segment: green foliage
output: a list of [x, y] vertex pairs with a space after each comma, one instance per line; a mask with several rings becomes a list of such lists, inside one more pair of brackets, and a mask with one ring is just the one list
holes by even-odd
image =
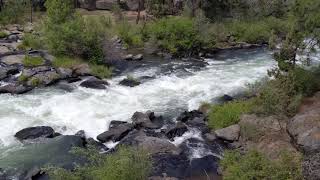
[[29, 0], [9, 0], [5, 2], [3, 9], [1, 9], [0, 14], [0, 24], [4, 25], [8, 24], [19, 23], [24, 21], [25, 17], [26, 11], [30, 9], [30, 5]]
[[40, 85], [41, 82], [40, 79], [36, 78], [37, 77], [32, 77], [30, 80], [31, 85], [35, 87], [39, 85]]
[[73, 6], [72, 0], [55, 0], [51, 1], [47, 1], [46, 4], [48, 17], [44, 22], [44, 37], [47, 44], [49, 50], [56, 55], [60, 56], [71, 55], [81, 57], [85, 59], [89, 59], [90, 62], [99, 64], [103, 62], [103, 56], [102, 44], [105, 37], [106, 32], [106, 28], [110, 25], [110, 19], [103, 17], [98, 18], [90, 17], [85, 18], [75, 13]]
[[301, 99], [305, 96], [309, 96], [319, 89], [319, 82], [314, 70], [310, 71], [297, 67], [285, 73], [278, 72], [275, 78], [263, 84], [259, 88], [259, 92], [257, 97], [254, 101], [255, 106], [254, 110], [256, 113], [268, 115], [283, 115], [290, 116], [294, 115], [300, 104]]
[[59, 169], [51, 169], [50, 174], [50, 179], [57, 180], [63, 180], [67, 179], [74, 180], [138, 180], [147, 179], [150, 171], [151, 166], [151, 162], [149, 156], [143, 151], [138, 149], [121, 147], [117, 152], [108, 155], [100, 154], [96, 151], [92, 150], [83, 150], [79, 153], [86, 155], [89, 159], [89, 164], [83, 167], [79, 168], [73, 172], [69, 172], [65, 170]]
[[5, 38], [9, 35], [5, 32], [3, 31], [0, 31], [0, 38]]
[[23, 64], [26, 66], [34, 67], [35, 66], [39, 66], [44, 64], [44, 59], [42, 57], [38, 57], [28, 56], [27, 54], [23, 60]]
[[27, 81], [28, 79], [28, 77], [23, 74], [18, 77], [18, 81], [22, 83]]
[[67, 68], [71, 68], [75, 66], [83, 63], [82, 60], [76, 58], [72, 58], [65, 56], [59, 56], [61, 57], [56, 57], [52, 63], [53, 66], [59, 68], [57, 67]]
[[127, 47], [142, 47], [144, 43], [143, 42], [142, 31], [142, 27], [141, 27], [138, 25], [131, 24], [126, 20], [125, 19], [118, 22], [115, 28], [116, 28], [116, 32], [118, 35], [124, 42]]
[[210, 111], [209, 114], [209, 119], [208, 123], [210, 128], [217, 129], [224, 128], [234, 124], [238, 123], [242, 114], [248, 113], [251, 111], [252, 107], [252, 102], [250, 101], [239, 101], [237, 102], [232, 102], [226, 103], [222, 105], [218, 105], [212, 106]]
[[173, 2], [168, 0], [146, 0], [145, 3], [146, 8], [149, 14], [151, 14], [158, 18], [160, 18], [164, 16], [169, 14], [173, 14], [174, 12], [173, 6]]
[[196, 30], [194, 21], [192, 19], [183, 17], [169, 17], [167, 18], [163, 18], [151, 24], [148, 28], [148, 33], [152, 40], [162, 49], [171, 53], [175, 55], [179, 55], [183, 53], [185, 54], [189, 53], [190, 54], [200, 48], [200, 42], [197, 30]]
[[29, 48], [38, 49], [43, 49], [44, 42], [41, 40], [39, 35], [28, 33], [27, 33], [23, 36], [23, 40], [22, 45], [23, 49]]
[[279, 180], [289, 180], [287, 179], [298, 180], [303, 179], [302, 175], [301, 162], [301, 158], [291, 154], [287, 152], [282, 153], [279, 160], [270, 160], [262, 154], [256, 151], [249, 151], [247, 154], [243, 155], [236, 151], [230, 151], [225, 153], [224, 159], [220, 162], [223, 169], [223, 178], [226, 180], [252, 180], [256, 179], [258, 180], [262, 179]]
[[103, 78], [110, 78], [112, 74], [112, 69], [106, 66], [102, 65], [90, 65], [91, 74], [98, 77]]

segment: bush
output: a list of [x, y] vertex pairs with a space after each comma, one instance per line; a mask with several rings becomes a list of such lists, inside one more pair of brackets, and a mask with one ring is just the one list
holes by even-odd
[[89, 164], [83, 167], [79, 168], [75, 171], [71, 172], [61, 169], [51, 169], [50, 174], [50, 179], [57, 180], [63, 180], [67, 179], [74, 180], [138, 180], [147, 179], [150, 171], [151, 166], [151, 162], [149, 156], [145, 152], [138, 149], [121, 147], [118, 151], [113, 154], [104, 155], [92, 150], [85, 152], [87, 150], [82, 150], [81, 154], [85, 154], [89, 159]]
[[12, 24], [17, 23], [24, 22], [25, 17], [24, 17], [27, 10], [29, 10], [30, 5], [29, 0], [10, 0], [6, 1], [3, 7], [0, 12], [0, 24], [6, 25], [7, 24]]
[[266, 83], [261, 87], [257, 97], [254, 101], [255, 106], [254, 111], [259, 114], [270, 115], [278, 115], [293, 116], [296, 112], [298, 108], [303, 97], [311, 95], [318, 90], [319, 86], [319, 81], [316, 76], [315, 71], [309, 71], [299, 67], [297, 67], [285, 73], [277, 73], [275, 78]]
[[148, 28], [148, 33], [151, 39], [162, 49], [175, 55], [191, 55], [193, 51], [197, 51], [199, 48], [201, 43], [193, 20], [189, 18], [181, 17], [170, 17], [166, 18], [163, 18], [151, 24]]
[[288, 180], [286, 179], [298, 180], [303, 179], [302, 175], [301, 164], [301, 158], [291, 154], [287, 152], [282, 153], [279, 160], [274, 161], [270, 160], [262, 154], [256, 151], [249, 151], [247, 154], [243, 155], [236, 151], [229, 151], [225, 153], [224, 157], [221, 162], [221, 165], [223, 169], [223, 176], [225, 180], [240, 180], [259, 179], [282, 180]]
[[0, 31], [0, 38], [6, 38], [8, 35], [6, 32]]
[[243, 101], [239, 101], [235, 102], [230, 102], [222, 105], [218, 105], [212, 106], [210, 111], [209, 114], [209, 127], [215, 129], [219, 129], [227, 127], [234, 124], [238, 123], [240, 119], [239, 119], [242, 114], [248, 113], [251, 111], [252, 107], [252, 103], [251, 101], [247, 101], [241, 102]]
[[93, 76], [94, 75], [101, 78], [110, 78], [112, 74], [112, 69], [106, 66], [102, 65], [90, 65], [90, 69]]
[[40, 38], [40, 36], [34, 34], [28, 33], [27, 33], [23, 36], [22, 49], [30, 48], [35, 49], [43, 49], [44, 43]]
[[110, 25], [108, 19], [101, 17], [102, 18], [87, 17], [85, 18], [75, 13], [72, 0], [53, 0], [51, 1], [46, 1], [47, 12], [48, 16], [44, 23], [44, 37], [47, 44], [49, 50], [54, 54], [59, 56], [70, 55], [81, 57], [85, 59], [89, 59], [90, 62], [99, 64], [103, 62], [103, 55], [102, 44], [105, 37], [107, 27]]
[[29, 56], [25, 56], [25, 58], [23, 60], [23, 64], [26, 66], [34, 67], [35, 66], [39, 66], [44, 64], [44, 59], [41, 57], [35, 57]]
[[141, 27], [138, 25], [131, 24], [124, 19], [119, 22], [118, 23], [115, 28], [116, 28], [116, 32], [119, 37], [124, 41], [126, 47], [142, 47], [144, 43], [143, 42], [142, 31], [142, 27]]
[[61, 57], [56, 57], [52, 63], [53, 66], [57, 68], [59, 67], [66, 68], [71, 68], [75, 66], [83, 63], [82, 60], [74, 58], [70, 58], [65, 56]]

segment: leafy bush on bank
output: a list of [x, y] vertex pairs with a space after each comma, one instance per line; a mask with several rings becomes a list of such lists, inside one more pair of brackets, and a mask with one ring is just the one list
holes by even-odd
[[70, 172], [66, 170], [53, 168], [49, 169], [49, 174], [51, 179], [56, 180], [66, 180], [64, 179], [73, 180], [138, 180], [147, 179], [150, 171], [151, 165], [151, 161], [147, 153], [143, 151], [138, 149], [121, 147], [116, 153], [110, 154], [101, 154], [94, 149], [84, 150], [77, 150], [79, 154], [88, 158], [89, 162], [86, 166], [80, 167], [73, 172]]

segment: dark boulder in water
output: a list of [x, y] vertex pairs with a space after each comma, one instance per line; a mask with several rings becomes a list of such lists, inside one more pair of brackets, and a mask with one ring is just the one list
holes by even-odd
[[106, 86], [110, 84], [107, 82], [94, 77], [92, 77], [88, 79], [81, 83], [80, 86], [87, 88], [96, 89], [104, 89], [108, 88]]
[[124, 86], [133, 87], [137, 86], [141, 84], [140, 82], [134, 79], [130, 78], [125, 78], [127, 79], [123, 79], [119, 84]]
[[187, 126], [183, 123], [182, 122], [178, 122], [174, 127], [170, 128], [166, 131], [166, 136], [171, 140], [172, 140], [176, 137], [182, 136], [184, 133], [188, 131], [188, 130]]
[[204, 156], [206, 157], [192, 159], [189, 167], [187, 168], [186, 173], [186, 177], [190, 178], [193, 177], [195, 178], [206, 177], [209, 179], [215, 179], [213, 178], [218, 176], [217, 170], [218, 172], [218, 166], [219, 158], [216, 157], [212, 155], [207, 155], [209, 156]]
[[138, 127], [153, 129], [157, 129], [162, 127], [161, 118], [159, 118], [155, 117], [153, 112], [147, 111], [149, 112], [144, 113], [140, 112], [135, 112], [133, 116], [131, 118], [132, 121], [135, 126]]
[[133, 125], [131, 124], [120, 124], [120, 125], [110, 128], [109, 130], [97, 136], [97, 138], [100, 142], [104, 143], [111, 140], [114, 141], [119, 141], [123, 138], [133, 129]]
[[22, 130], [21, 130], [15, 134], [15, 137], [19, 140], [21, 141], [26, 140], [40, 138], [51, 138], [53, 137], [55, 132], [51, 127], [45, 126], [38, 126], [36, 127], [32, 127], [26, 128]]
[[203, 113], [197, 110], [193, 110], [195, 111], [189, 111], [191, 112], [186, 111], [181, 114], [180, 115], [177, 119], [177, 121], [186, 122], [194, 119], [195, 118], [200, 118], [206, 116]]

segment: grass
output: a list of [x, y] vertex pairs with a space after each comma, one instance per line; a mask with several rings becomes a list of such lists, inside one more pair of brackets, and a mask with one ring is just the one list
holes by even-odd
[[5, 32], [3, 31], [0, 31], [0, 38], [5, 38], [9, 35]]
[[18, 81], [21, 82], [26, 82], [28, 79], [28, 77], [22, 74], [22, 75], [19, 76]]
[[26, 66], [32, 67], [37, 66], [43, 65], [44, 63], [44, 59], [41, 57], [35, 57], [29, 56], [25, 56], [25, 58], [23, 60], [23, 64]]
[[218, 105], [212, 106], [210, 111], [209, 114], [209, 127], [213, 129], [219, 129], [227, 127], [232, 125], [238, 123], [242, 114], [248, 113], [251, 111], [252, 107], [252, 102], [250, 101], [238, 101], [236, 102], [230, 102], [222, 105]]
[[112, 69], [106, 66], [102, 65], [94, 65], [90, 64], [90, 68], [91, 72], [92, 75], [97, 76], [101, 78], [110, 78], [112, 74]]
[[65, 57], [65, 56], [63, 57], [56, 57], [52, 63], [53, 66], [57, 68], [59, 67], [66, 68], [71, 68], [77, 65], [84, 63], [81, 59], [75, 58]]
[[39, 81], [41, 80], [35, 77], [32, 77], [30, 80], [31, 85], [35, 87], [39, 85], [41, 82]]
[[43, 48], [44, 43], [42, 41], [40, 37], [34, 34], [28, 33], [26, 33], [23, 38], [23, 40], [22, 44], [20, 48], [23, 49], [31, 48], [36, 49], [43, 49], [44, 47]]
[[115, 152], [116, 153], [105, 155], [98, 152], [94, 150], [80, 150], [81, 154], [85, 154], [89, 160], [89, 162], [86, 166], [78, 168], [75, 172], [71, 172], [61, 169], [51, 169], [49, 172], [50, 179], [57, 180], [66, 180], [64, 179], [73, 180], [85, 180], [89, 179], [100, 180], [138, 180], [147, 179], [148, 176], [151, 169], [151, 161], [147, 153], [141, 150], [133, 148], [128, 148], [122, 147]]
[[303, 179], [302, 175], [301, 162], [301, 158], [295, 154], [291, 154], [288, 152], [283, 152], [278, 160], [270, 160], [263, 154], [253, 150], [252, 150], [245, 154], [246, 155], [242, 155], [237, 151], [227, 151], [224, 156], [220, 164], [221, 164], [223, 171], [223, 180], [241, 180], [258, 179], [281, 180], [289, 180], [287, 179], [296, 180]]

